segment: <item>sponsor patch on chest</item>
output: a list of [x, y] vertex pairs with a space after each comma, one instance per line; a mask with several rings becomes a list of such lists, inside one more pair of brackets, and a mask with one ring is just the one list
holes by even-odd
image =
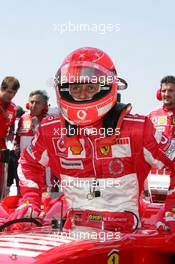
[[6, 113], [5, 111], [6, 118], [9, 119], [10, 123], [12, 120], [13, 116], [13, 112], [9, 111], [7, 111]]
[[86, 157], [85, 144], [84, 139], [80, 139], [80, 144], [79, 146], [75, 146], [73, 145], [69, 147], [65, 147], [63, 138], [52, 137], [52, 141], [55, 153], [58, 156], [64, 157], [72, 159], [80, 158], [84, 158]]
[[64, 145], [64, 142], [62, 138], [54, 137], [52, 139], [52, 143], [54, 148], [55, 154], [58, 156], [62, 156], [66, 157], [67, 155], [67, 149]]
[[29, 129], [31, 126], [31, 120], [25, 120], [23, 123], [23, 129]]
[[67, 160], [63, 158], [60, 158], [60, 163], [62, 168], [69, 169], [84, 169], [83, 162], [80, 160]]
[[125, 137], [117, 139], [116, 140], [115, 144], [109, 145], [111, 144], [103, 144], [105, 145], [99, 144], [101, 139], [97, 139], [95, 142], [96, 156], [97, 159], [108, 159], [113, 157], [122, 158], [127, 157], [131, 157], [131, 153], [130, 138], [128, 137]]
[[152, 117], [152, 119], [151, 119], [154, 125], [155, 126], [165, 125], [163, 126], [167, 125], [167, 116], [158, 116], [156, 117]]

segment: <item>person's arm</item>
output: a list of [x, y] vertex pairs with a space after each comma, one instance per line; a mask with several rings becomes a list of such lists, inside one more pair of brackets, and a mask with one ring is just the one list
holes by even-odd
[[13, 149], [18, 159], [20, 156], [20, 130], [22, 125], [23, 119], [23, 117], [21, 117], [18, 122], [18, 123], [15, 136], [14, 139], [14, 147]]
[[8, 133], [6, 137], [7, 142], [8, 141], [11, 141], [12, 142], [14, 138], [15, 125], [13, 122], [13, 125], [12, 123], [8, 129]]
[[41, 198], [43, 183], [45, 172], [45, 166], [47, 166], [48, 160], [47, 152], [44, 139], [43, 138], [41, 129], [39, 128], [34, 137], [31, 143], [27, 148], [22, 151], [19, 162], [18, 171], [19, 182], [21, 198], [19, 201], [18, 207], [14, 213], [9, 217], [9, 221], [17, 218], [26, 217], [35, 217], [40, 214], [41, 206]]
[[[151, 132], [152, 128], [148, 121], [146, 124], [146, 129], [149, 129], [148, 136], [148, 137], [153, 139], [149, 141], [146, 135], [144, 138], [144, 143], [145, 147], [144, 151], [145, 155], [145, 158], [149, 164], [153, 167], [160, 169], [166, 166], [172, 169], [172, 171], [170, 177], [170, 186], [168, 191], [167, 196], [163, 210], [159, 212], [157, 226], [159, 230], [170, 230], [175, 233], [175, 168], [175, 139], [171, 139], [167, 137], [162, 133], [162, 135], [159, 133], [158, 135], [156, 132], [154, 137], [152, 137]], [[156, 143], [154, 143], [154, 138], [156, 139]], [[145, 133], [147, 133], [148, 130], [145, 130]], [[159, 143], [158, 147], [157, 148], [157, 143]]]
[[16, 106], [13, 110], [13, 115], [11, 121], [9, 123], [8, 132], [6, 138], [7, 141], [11, 141], [12, 142], [14, 138], [15, 131], [15, 127], [16, 113]]

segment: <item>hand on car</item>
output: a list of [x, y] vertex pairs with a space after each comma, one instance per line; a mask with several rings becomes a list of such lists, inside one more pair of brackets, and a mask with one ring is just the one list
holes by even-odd
[[[40, 199], [39, 195], [36, 193], [32, 193], [32, 192], [24, 195], [23, 198], [20, 199], [19, 204], [19, 205], [12, 214], [9, 215], [8, 220], [9, 221], [16, 220], [14, 219], [29, 218], [35, 218], [39, 217], [41, 212], [40, 203], [39, 204]], [[16, 223], [18, 224], [13, 224], [10, 228], [10, 230], [25, 229], [30, 227], [31, 228], [32, 223]]]

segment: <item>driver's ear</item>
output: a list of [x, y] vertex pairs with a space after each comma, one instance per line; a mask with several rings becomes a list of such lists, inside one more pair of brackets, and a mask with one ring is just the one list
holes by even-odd
[[161, 88], [159, 88], [156, 93], [156, 96], [157, 100], [162, 101], [161, 90]]

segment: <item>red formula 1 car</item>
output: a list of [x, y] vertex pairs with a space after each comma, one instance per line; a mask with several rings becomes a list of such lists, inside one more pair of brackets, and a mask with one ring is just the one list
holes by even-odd
[[[17, 203], [18, 197], [16, 196], [6, 197], [1, 204], [0, 211], [1, 221], [0, 232], [0, 263], [6, 264], [11, 263], [22, 264], [26, 263], [48, 264], [83, 264], [95, 263], [106, 264], [156, 264], [171, 264], [175, 263], [175, 235], [169, 231], [165, 231], [160, 233], [155, 229], [154, 224], [156, 215], [163, 205], [163, 203], [157, 203], [141, 200], [142, 214], [142, 228], [134, 230], [130, 233], [110, 232], [104, 229], [104, 228], [89, 232], [88, 229], [69, 232], [65, 232], [62, 228], [62, 223], [66, 206], [63, 201], [63, 194], [57, 198], [52, 200], [48, 197], [43, 200], [43, 206], [45, 213], [45, 217], [40, 221], [33, 219], [21, 219], [17, 221], [32, 221], [31, 227], [26, 231], [7, 231], [8, 227], [15, 224], [14, 222], [8, 222], [4, 224], [7, 212], [3, 208], [8, 208], [8, 212], [13, 211]], [[154, 198], [156, 197], [154, 192]]]

